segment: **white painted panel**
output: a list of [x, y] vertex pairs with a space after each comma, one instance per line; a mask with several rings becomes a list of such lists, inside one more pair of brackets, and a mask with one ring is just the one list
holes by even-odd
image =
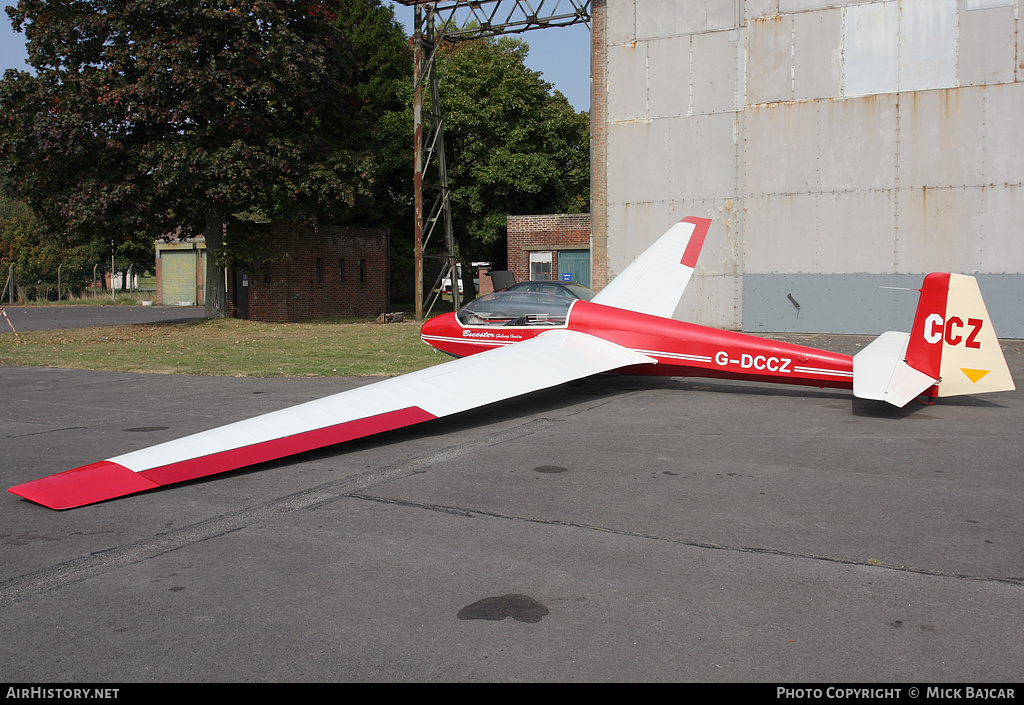
[[744, 200], [744, 273], [782, 273], [883, 272], [892, 271], [893, 251], [892, 242], [895, 230], [895, 200], [891, 191], [746, 196]]
[[900, 195], [898, 258], [902, 271], [948, 271], [966, 273], [1019, 273], [1024, 265], [1024, 239], [1019, 236], [1019, 224], [1024, 221], [1024, 187], [1013, 184], [968, 188], [914, 189]]
[[738, 19], [737, 6], [743, 0], [703, 0], [706, 4], [706, 24], [705, 29], [709, 31], [716, 31], [736, 28]]
[[641, 43], [612, 46], [608, 47], [608, 120], [612, 122], [626, 120], [642, 119], [647, 117], [647, 43]]
[[779, 10], [778, 4], [778, 0], [742, 0], [744, 3], [744, 16], [746, 20], [750, 20], [778, 14]]
[[957, 0], [901, 0], [900, 6], [902, 17], [900, 30], [899, 89], [903, 91], [924, 90], [957, 86]]
[[966, 9], [969, 11], [982, 9], [1008, 7], [1013, 7], [1015, 0], [966, 0]]
[[820, 189], [820, 174], [817, 168], [817, 110], [817, 104], [809, 102], [748, 108], [744, 114], [745, 152], [744, 159], [744, 186], [747, 193], [794, 193]]
[[1021, 126], [1021, 118], [1024, 114], [1024, 83], [988, 86], [983, 90], [984, 100], [984, 142], [982, 183], [1001, 184], [1024, 184], [1024, 130]]
[[[607, 125], [608, 143], [607, 157], [608, 167], [608, 202], [650, 201], [654, 198], [657, 184], [673, 178], [671, 171], [665, 172], [665, 166], [656, 159], [656, 154], [665, 150], [662, 136], [657, 140], [652, 139], [652, 122], [629, 122]], [[662, 127], [665, 121], [657, 121]]]
[[692, 35], [692, 112], [698, 114], [736, 110], [736, 88], [738, 79], [737, 72], [736, 53], [738, 49], [742, 50], [741, 40], [736, 32], [729, 31], [722, 31]]
[[900, 11], [899, 3], [893, 0], [888, 2], [854, 5], [845, 9], [843, 81], [844, 85], [844, 95], [853, 96], [892, 92], [898, 90], [899, 50], [898, 38]]
[[683, 33], [676, 31], [677, 16], [682, 10], [684, 4], [678, 3], [673, 0], [636, 0], [636, 34], [639, 41], [657, 38], [661, 38]]
[[718, 275], [697, 271], [694, 275], [672, 318], [723, 329], [739, 330], [742, 324], [741, 315], [742, 280], [736, 275]]
[[839, 191], [881, 189], [887, 188], [895, 182], [897, 153], [901, 151], [897, 144], [897, 95], [889, 94], [862, 98], [816, 101], [817, 117], [813, 140], [807, 149], [799, 150], [796, 159], [807, 160], [816, 157], [819, 188], [824, 191]]
[[958, 78], [960, 86], [979, 85], [1012, 82], [1015, 76], [1015, 32], [1014, 7], [998, 7], [984, 12], [968, 12], [960, 16], [958, 43]]
[[672, 116], [685, 116], [690, 110], [691, 81], [690, 76], [690, 46], [691, 38], [687, 36], [679, 36], [664, 39], [652, 40], [648, 43], [649, 65], [648, 69], [649, 101], [649, 113], [652, 118]]
[[985, 88], [963, 88], [937, 91], [924, 91], [901, 95], [900, 104], [900, 180], [903, 187], [953, 187], [984, 183], [983, 142]]
[[842, 62], [842, 12], [839, 8], [826, 11], [802, 13], [794, 16], [793, 85], [793, 98], [797, 100], [836, 97], [841, 96]]
[[793, 21], [791, 16], [777, 16], [747, 22], [747, 104], [758, 104], [792, 99], [792, 37]]
[[668, 194], [675, 200], [720, 200], [735, 197], [736, 179], [736, 148], [735, 141], [736, 115], [732, 112], [696, 116], [686, 119], [672, 121], [672, 147], [669, 157], [677, 166], [678, 189], [669, 184]]
[[614, 45], [632, 42], [636, 40], [636, 0], [613, 0], [607, 3], [606, 41], [608, 45]]

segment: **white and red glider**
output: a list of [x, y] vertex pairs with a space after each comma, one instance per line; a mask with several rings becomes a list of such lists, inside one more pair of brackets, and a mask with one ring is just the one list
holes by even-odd
[[1014, 385], [974, 277], [953, 274], [930, 274], [925, 278], [911, 333], [886, 332], [854, 357], [670, 319], [695, 267], [711, 221], [687, 217], [674, 226], [591, 300], [564, 301], [564, 313], [546, 307], [542, 314], [450, 313], [428, 320], [420, 332], [424, 341], [459, 358], [430, 368], [11, 487], [10, 492], [53, 509], [67, 509], [259, 463], [449, 415], [603, 372], [721, 378], [851, 389], [856, 397], [883, 400], [900, 407], [920, 396], [934, 397], [1012, 390]]

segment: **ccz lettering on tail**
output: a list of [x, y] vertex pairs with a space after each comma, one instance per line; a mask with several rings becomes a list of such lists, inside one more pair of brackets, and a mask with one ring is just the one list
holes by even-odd
[[965, 328], [965, 323], [959, 316], [953, 316], [945, 320], [939, 314], [933, 313], [926, 318], [924, 337], [928, 343], [935, 344], [944, 340], [948, 345], [956, 346], [963, 343], [966, 348], [981, 349], [981, 343], [978, 337], [984, 325], [984, 320], [980, 318], [967, 318], [966, 327], [970, 329], [965, 338], [962, 334]]

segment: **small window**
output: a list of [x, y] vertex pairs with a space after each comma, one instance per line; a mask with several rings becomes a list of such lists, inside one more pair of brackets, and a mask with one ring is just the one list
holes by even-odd
[[340, 258], [338, 262], [338, 281], [342, 283], [345, 281], [345, 258]]
[[539, 251], [530, 253], [530, 280], [543, 280], [550, 281], [552, 278], [552, 251]]
[[359, 271], [360, 283], [365, 283], [365, 266], [366, 260], [362, 258], [359, 263]]

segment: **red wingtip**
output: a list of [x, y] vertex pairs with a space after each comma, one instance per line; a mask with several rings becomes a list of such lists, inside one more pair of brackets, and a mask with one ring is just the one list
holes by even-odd
[[695, 268], [698, 257], [702, 248], [710, 226], [712, 221], [709, 219], [693, 217], [685, 217], [680, 222], [690, 223], [695, 226], [681, 260], [681, 264], [691, 268]]
[[151, 489], [161, 486], [118, 464], [108, 461], [101, 461], [12, 487], [8, 491], [29, 500], [53, 509], [69, 509]]

